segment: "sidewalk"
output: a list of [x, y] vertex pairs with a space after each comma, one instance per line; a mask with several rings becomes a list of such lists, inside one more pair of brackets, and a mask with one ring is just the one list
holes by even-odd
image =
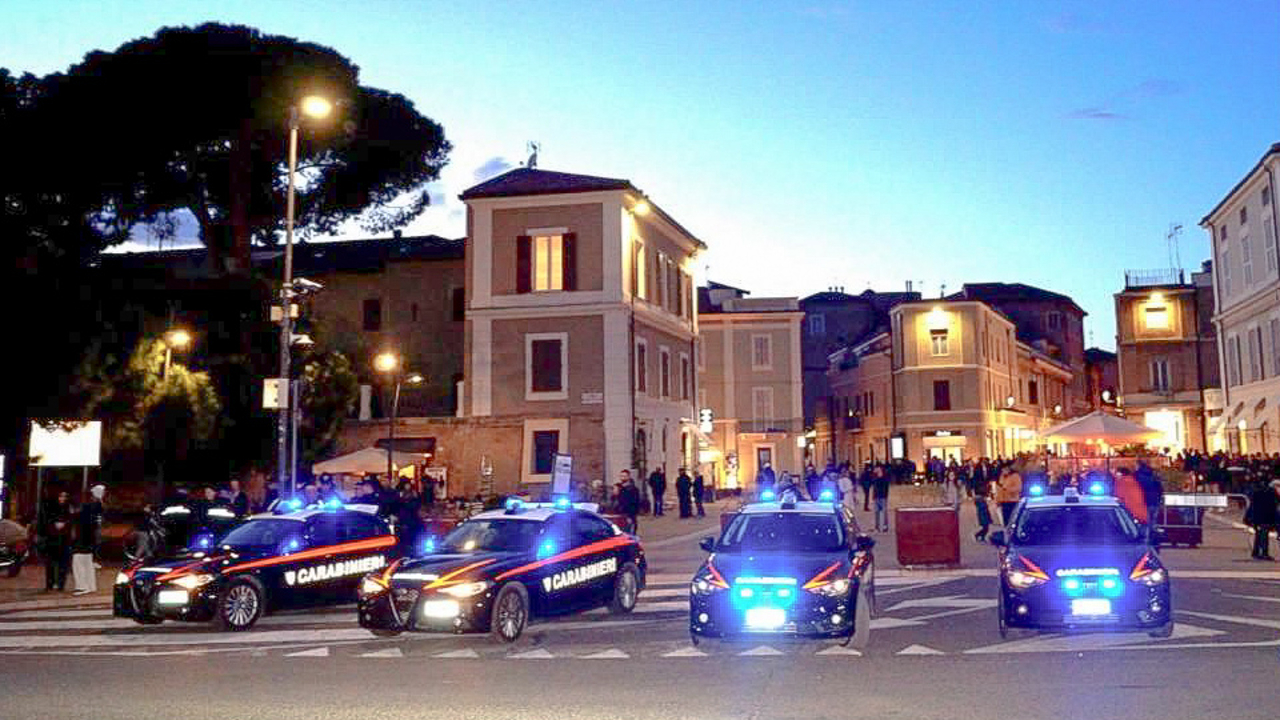
[[[45, 568], [40, 562], [28, 560], [16, 578], [0, 577], [0, 605], [7, 605], [1, 609], [12, 610], [28, 608], [99, 603], [111, 601], [113, 584], [120, 567], [118, 562], [106, 561], [97, 572], [97, 592], [83, 595], [74, 595], [75, 583], [69, 569], [65, 591], [45, 592]], [[22, 606], [9, 606], [13, 603], [22, 603]]]

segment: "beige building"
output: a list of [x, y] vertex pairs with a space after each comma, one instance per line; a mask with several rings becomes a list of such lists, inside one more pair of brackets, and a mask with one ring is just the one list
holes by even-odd
[[1273, 452], [1280, 449], [1280, 269], [1277, 262], [1276, 233], [1280, 220], [1276, 205], [1276, 176], [1280, 171], [1280, 143], [1274, 144], [1237, 184], [1200, 222], [1208, 233], [1213, 251], [1213, 284], [1216, 291], [1216, 328], [1220, 371], [1224, 392], [1224, 413], [1221, 421], [1210, 427], [1211, 442], [1236, 452]]
[[520, 445], [505, 450], [519, 454], [521, 483], [549, 483], [555, 453], [572, 455], [574, 480], [614, 482], [622, 468], [642, 474], [662, 467], [670, 477], [696, 460], [694, 341], [698, 331], [691, 275], [693, 259], [705, 246], [627, 181], [520, 168], [469, 189], [461, 196], [468, 208], [464, 374], [461, 414], [469, 418], [515, 418], [521, 422]]
[[1013, 322], [983, 302], [964, 300], [901, 303], [890, 312], [890, 330], [831, 356], [830, 440], [836, 448], [837, 460], [861, 463], [903, 457], [919, 462], [934, 456], [962, 461], [970, 458], [1008, 456], [1037, 448], [1037, 433], [1062, 419], [1072, 377], [1069, 366], [1018, 340]]
[[1181, 271], [1126, 272], [1126, 288], [1115, 296], [1120, 402], [1127, 417], [1146, 426], [1163, 432], [1163, 437], [1148, 444], [1175, 454], [1187, 449], [1207, 450], [1207, 428], [1221, 416], [1217, 347], [1213, 323], [1214, 302], [1211, 272], [1206, 262], [1206, 271], [1193, 274], [1188, 284]]
[[806, 439], [803, 418], [801, 338], [803, 315], [796, 298], [749, 298], [744, 291], [713, 283], [699, 290], [698, 408], [710, 412], [712, 422], [699, 458], [717, 488], [753, 488], [757, 472], [767, 463], [777, 472], [801, 473], [804, 468]]

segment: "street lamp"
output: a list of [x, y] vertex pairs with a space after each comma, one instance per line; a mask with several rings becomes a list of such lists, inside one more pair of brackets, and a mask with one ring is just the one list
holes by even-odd
[[170, 331], [165, 334], [163, 341], [165, 344], [165, 359], [162, 379], [167, 380], [171, 363], [171, 358], [172, 352], [175, 348], [179, 350], [185, 349], [191, 343], [191, 336], [188, 331], [179, 328]]
[[391, 351], [385, 351], [374, 357], [374, 366], [376, 370], [387, 375], [390, 381], [394, 379], [394, 391], [390, 417], [389, 434], [389, 444], [387, 450], [387, 466], [388, 484], [394, 480], [393, 457], [395, 445], [395, 429], [398, 412], [398, 404], [402, 382], [414, 385], [420, 384], [425, 379], [421, 374], [414, 372], [405, 375], [400, 372], [401, 364], [401, 357]]
[[[290, 107], [288, 121], [288, 168], [285, 227], [285, 249], [283, 279], [280, 292], [281, 316], [280, 360], [280, 383], [288, 383], [290, 375], [290, 348], [293, 339], [292, 322], [292, 300], [295, 293], [292, 269], [293, 232], [294, 226], [298, 130], [302, 114], [318, 120], [328, 116], [332, 109], [331, 103], [323, 97], [313, 95], [305, 97], [296, 105]], [[289, 487], [289, 492], [293, 491], [288, 452], [288, 439], [292, 407], [297, 400], [289, 396], [286, 403], [281, 403], [278, 412], [277, 439], [277, 474], [280, 487]]]

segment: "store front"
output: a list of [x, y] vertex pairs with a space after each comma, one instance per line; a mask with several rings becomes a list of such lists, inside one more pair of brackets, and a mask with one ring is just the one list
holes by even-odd
[[936, 430], [923, 435], [922, 440], [926, 458], [941, 458], [947, 465], [953, 460], [959, 464], [964, 462], [969, 455], [967, 448], [968, 441], [963, 432], [959, 430]]

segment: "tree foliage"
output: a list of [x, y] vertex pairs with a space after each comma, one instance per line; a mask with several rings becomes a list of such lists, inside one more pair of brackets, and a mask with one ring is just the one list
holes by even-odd
[[302, 417], [300, 436], [306, 440], [301, 453], [305, 463], [310, 464], [328, 455], [332, 449], [344, 421], [354, 413], [359, 396], [359, 380], [348, 357], [340, 352], [331, 350], [316, 354], [305, 362], [303, 374]]

